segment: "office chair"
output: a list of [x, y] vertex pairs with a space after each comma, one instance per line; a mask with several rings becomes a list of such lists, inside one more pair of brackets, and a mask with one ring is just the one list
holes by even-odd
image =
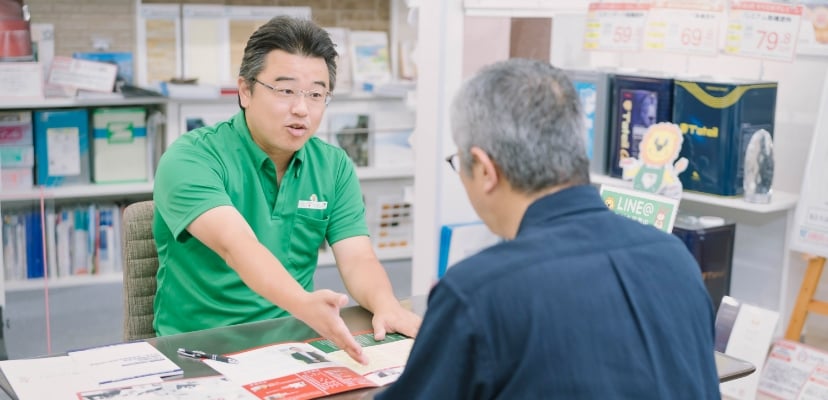
[[126, 207], [123, 217], [123, 254], [124, 326], [124, 341], [130, 341], [155, 337], [153, 326], [154, 313], [153, 304], [157, 286], [156, 275], [159, 265], [157, 251], [152, 230], [154, 207], [153, 200], [134, 203]]

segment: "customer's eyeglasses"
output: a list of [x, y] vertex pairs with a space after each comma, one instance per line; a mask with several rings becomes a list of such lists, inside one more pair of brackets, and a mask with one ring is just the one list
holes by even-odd
[[449, 164], [453, 171], [457, 172], [458, 171], [458, 167], [457, 162], [458, 153], [453, 153], [445, 158], [445, 161]]
[[303, 97], [308, 100], [310, 104], [328, 105], [332, 97], [330, 92], [317, 91], [313, 90], [305, 90], [283, 87], [275, 87], [255, 79], [254, 82], [258, 83], [265, 87], [275, 94], [277, 98], [287, 101], [293, 101], [299, 97]]

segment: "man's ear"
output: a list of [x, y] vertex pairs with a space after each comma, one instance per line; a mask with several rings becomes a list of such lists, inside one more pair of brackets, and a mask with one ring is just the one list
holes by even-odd
[[499, 171], [495, 163], [485, 151], [478, 147], [474, 146], [470, 150], [470, 154], [473, 160], [475, 160], [472, 170], [472, 174], [479, 174], [478, 177], [482, 183], [484, 192], [489, 193], [494, 190], [500, 180]]
[[247, 108], [250, 102], [251, 92], [250, 93], [251, 88], [247, 81], [243, 77], [239, 77], [237, 82], [238, 82], [239, 97], [240, 103], [243, 108]]

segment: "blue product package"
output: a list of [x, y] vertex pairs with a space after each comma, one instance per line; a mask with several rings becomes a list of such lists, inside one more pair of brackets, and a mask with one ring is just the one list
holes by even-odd
[[773, 136], [777, 87], [776, 82], [714, 82], [677, 80], [675, 84], [675, 106], [673, 120], [681, 129], [684, 139], [680, 156], [688, 159], [688, 167], [679, 177], [685, 190], [695, 191], [724, 196], [737, 196], [743, 194], [744, 155], [751, 136], [760, 129], [765, 129]]
[[612, 115], [609, 133], [610, 139], [608, 172], [610, 176], [621, 178], [623, 170], [618, 163], [625, 158], [638, 158], [638, 146], [648, 127], [659, 122], [670, 122], [672, 115], [673, 80], [669, 78], [662, 78], [639, 76], [629, 76], [615, 75], [612, 80], [612, 98], [611, 107]]
[[69, 109], [67, 110], [39, 110], [34, 112], [34, 137], [35, 154], [36, 184], [47, 186], [62, 186], [70, 184], [90, 184], [89, 127], [89, 117], [86, 109]]
[[609, 74], [602, 72], [595, 71], [565, 70], [571, 80], [580, 100], [585, 118], [586, 138], [586, 151], [590, 161], [590, 171], [601, 174], [607, 174], [608, 125], [608, 106], [610, 98], [609, 87]]

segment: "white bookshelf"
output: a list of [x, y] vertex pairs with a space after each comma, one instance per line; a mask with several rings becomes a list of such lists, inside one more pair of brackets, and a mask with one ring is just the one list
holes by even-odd
[[413, 164], [409, 166], [389, 167], [360, 167], [356, 168], [357, 177], [361, 180], [370, 180], [393, 179], [412, 178], [414, 175], [414, 169]]
[[65, 98], [47, 98], [39, 100], [19, 101], [12, 102], [4, 101], [0, 101], [0, 110], [30, 110], [56, 108], [71, 108], [94, 107], [119, 106], [142, 105], [165, 104], [170, 100], [164, 97], [112, 97], [90, 98], [78, 98], [69, 97]]
[[[121, 283], [123, 277], [121, 272], [87, 275], [78, 275], [48, 279], [48, 284], [41, 278], [11, 281], [5, 281], [5, 289], [7, 293], [36, 290], [43, 290], [47, 287], [51, 289], [92, 285], [98, 285], [116, 283]], [[412, 251], [411, 247], [404, 248], [375, 250], [378, 258], [382, 262], [410, 259], [412, 255]], [[335, 267], [335, 260], [331, 251], [320, 253], [318, 261], [318, 268], [331, 268]]]
[[[773, 191], [771, 202], [766, 204], [751, 203], [744, 200], [742, 196], [736, 197], [726, 197], [696, 192], [685, 191], [682, 195], [681, 202], [682, 204], [690, 202], [727, 209], [759, 214], [767, 214], [790, 210], [796, 207], [799, 196], [796, 194], [780, 191]], [[605, 175], [592, 173], [590, 177], [592, 183], [598, 185], [605, 185], [619, 187], [631, 187], [631, 181], [627, 181]]]
[[[380, 250], [375, 249], [376, 254], [381, 263], [382, 262], [410, 259], [413, 253], [411, 246], [405, 248], [385, 249]], [[325, 267], [335, 267], [335, 262], [333, 254], [331, 251], [321, 252], [318, 261], [318, 267], [322, 268]]]
[[34, 290], [43, 290], [47, 287], [50, 289], [90, 285], [97, 285], [111, 283], [118, 283], [122, 282], [122, 272], [96, 275], [79, 275], [56, 278], [50, 278], [47, 285], [43, 278], [40, 278], [5, 282], [5, 286], [6, 292], [14, 292]]
[[97, 200], [101, 198], [114, 197], [122, 197], [151, 196], [153, 188], [153, 182], [137, 182], [135, 183], [103, 184], [76, 185], [60, 187], [47, 187], [39, 186], [28, 190], [4, 192], [0, 193], [0, 200], [4, 205], [15, 203], [37, 201], [41, 199], [47, 200], [80, 199]]

